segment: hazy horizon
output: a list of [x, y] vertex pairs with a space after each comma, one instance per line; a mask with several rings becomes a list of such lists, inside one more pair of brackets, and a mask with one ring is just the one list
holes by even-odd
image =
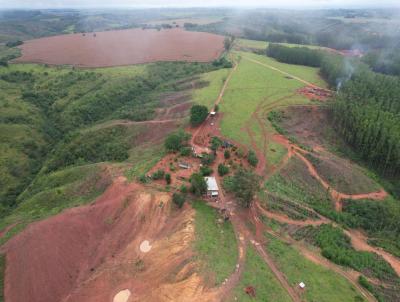
[[88, 0], [84, 1], [74, 0], [58, 0], [54, 1], [48, 0], [37, 1], [33, 0], [14, 0], [11, 4], [9, 0], [0, 0], [0, 9], [26, 9], [83, 8], [197, 8], [205, 7], [244, 8], [253, 8], [262, 7], [267, 8], [302, 9], [357, 8], [382, 8], [393, 7], [400, 8], [400, 1], [396, 0], [384, 0], [379, 2], [371, 0], [352, 0], [348, 1], [342, 0], [305, 0], [300, 3], [294, 0], [281, 0], [278, 5], [276, 1], [262, 0], [251, 0], [247, 1], [243, 0], [236, 1], [220, 0], [216, 0], [212, 1], [208, 0], [191, 0], [187, 1], [177, 0], [121, 0], [115, 1], [110, 5], [110, 1], [102, 0]]

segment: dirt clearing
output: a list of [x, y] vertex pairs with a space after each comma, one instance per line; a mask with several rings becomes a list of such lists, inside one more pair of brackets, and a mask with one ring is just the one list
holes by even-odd
[[56, 65], [72, 65], [82, 67], [106, 67], [139, 64], [160, 61], [173, 61], [206, 62], [211, 61], [219, 57], [223, 50], [223, 36], [207, 33], [185, 31], [181, 29], [156, 30], [152, 29], [128, 29], [124, 30], [91, 33], [62, 35], [25, 41], [21, 48], [23, 55], [14, 61], [26, 63], [26, 62]]

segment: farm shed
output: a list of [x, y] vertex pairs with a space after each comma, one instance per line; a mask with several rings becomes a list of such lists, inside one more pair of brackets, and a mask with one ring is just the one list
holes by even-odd
[[205, 177], [205, 178], [207, 185], [207, 196], [212, 197], [217, 197], [219, 192], [219, 190], [215, 177]]

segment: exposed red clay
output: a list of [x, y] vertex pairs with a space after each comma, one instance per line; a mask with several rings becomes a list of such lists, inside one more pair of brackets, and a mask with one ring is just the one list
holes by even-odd
[[180, 29], [157, 30], [127, 29], [128, 30], [107, 31], [94, 33], [61, 35], [25, 41], [20, 47], [22, 51], [22, 56], [16, 59], [15, 62], [29, 62], [56, 65], [72, 65], [80, 67], [103, 67], [129, 65], [146, 63], [158, 61], [173, 61], [206, 62], [211, 61], [219, 57], [223, 50], [223, 36], [208, 33], [187, 31]]

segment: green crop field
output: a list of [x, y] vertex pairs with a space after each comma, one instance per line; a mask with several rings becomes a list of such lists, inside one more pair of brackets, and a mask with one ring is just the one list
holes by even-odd
[[201, 262], [201, 271], [205, 277], [212, 286], [220, 284], [234, 271], [238, 256], [238, 252], [236, 239], [232, 225], [229, 221], [220, 223], [217, 221], [219, 216], [216, 210], [205, 204], [205, 201], [194, 201], [193, 206], [196, 211], [195, 222], [195, 237], [194, 248], [196, 252], [196, 258]]
[[306, 289], [303, 296], [306, 301], [333, 302], [350, 301], [365, 301], [357, 291], [345, 278], [334, 272], [322, 266], [316, 264], [306, 259], [296, 250], [285, 243], [267, 234], [268, 243], [266, 245], [267, 250], [273, 257], [279, 268], [285, 275], [291, 285], [295, 287], [301, 282], [306, 283]]
[[[245, 301], [280, 302], [292, 301], [291, 300], [288, 294], [275, 277], [270, 269], [260, 256], [257, 253], [252, 246], [249, 246], [246, 253], [246, 260], [243, 274], [239, 283], [234, 290], [230, 301]], [[244, 289], [248, 286], [254, 286], [256, 293], [256, 297], [253, 298], [246, 294]]]

